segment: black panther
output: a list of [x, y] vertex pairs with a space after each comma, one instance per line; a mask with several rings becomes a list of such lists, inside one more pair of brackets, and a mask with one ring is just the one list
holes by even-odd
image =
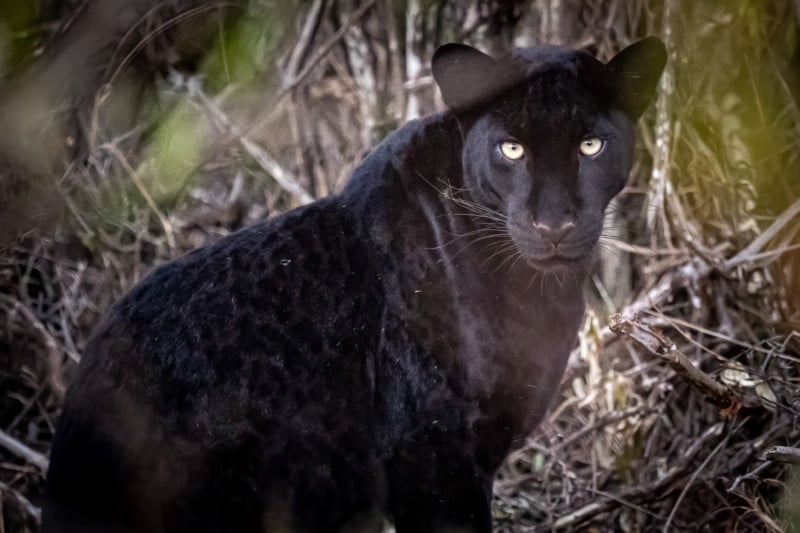
[[584, 313], [581, 285], [594, 260], [606, 205], [623, 188], [632, 163], [635, 123], [651, 99], [667, 57], [662, 43], [653, 37], [632, 44], [605, 65], [585, 52], [549, 47], [518, 49], [496, 60], [466, 45], [449, 44], [436, 49], [431, 68], [449, 111], [403, 125], [366, 157], [342, 192], [241, 231], [158, 268], [115, 305], [90, 339], [58, 424], [47, 482], [43, 532], [284, 532], [379, 531], [386, 518], [399, 532], [456, 531], [489, 532], [493, 475], [507, 453], [537, 426], [557, 388]]

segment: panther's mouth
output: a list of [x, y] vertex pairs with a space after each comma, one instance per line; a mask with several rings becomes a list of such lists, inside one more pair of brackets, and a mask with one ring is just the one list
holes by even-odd
[[515, 242], [518, 253], [524, 258], [524, 262], [530, 267], [545, 273], [573, 272], [585, 270], [590, 263], [594, 253], [594, 244], [588, 247], [585, 240], [557, 243], [523, 242]]
[[528, 258], [527, 261], [532, 267], [545, 272], [550, 272], [566, 270], [572, 270], [574, 266], [580, 263], [580, 258], [576, 257], [570, 257], [558, 254], [554, 254], [547, 257], [541, 258]]

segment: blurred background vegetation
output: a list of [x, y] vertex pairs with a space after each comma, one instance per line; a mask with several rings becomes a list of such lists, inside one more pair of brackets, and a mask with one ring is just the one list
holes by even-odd
[[[496, 487], [495, 516], [500, 531], [554, 530], [800, 531], [800, 483], [791, 472], [800, 437], [800, 61], [798, 52], [800, 1], [790, 0], [303, 0], [0, 0], [0, 531], [36, 531], [48, 447], [63, 394], [88, 335], [106, 309], [154, 266], [246, 225], [340, 190], [365, 152], [405, 121], [444, 109], [430, 75], [429, 60], [436, 45], [450, 41], [466, 42], [493, 54], [541, 42], [583, 48], [606, 60], [635, 39], [654, 34], [666, 41], [671, 57], [655, 103], [640, 123], [636, 163], [627, 188], [609, 210], [603, 253], [587, 290], [592, 308], [551, 416], [503, 468]], [[669, 365], [631, 340], [619, 340], [604, 324], [618, 310], [661, 332], [685, 359], [728, 390], [736, 401], [718, 405]]]

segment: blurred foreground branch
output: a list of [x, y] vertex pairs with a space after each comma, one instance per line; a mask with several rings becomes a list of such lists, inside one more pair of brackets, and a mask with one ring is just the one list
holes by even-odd
[[244, 149], [264, 170], [272, 176], [278, 185], [295, 198], [301, 205], [311, 203], [314, 199], [291, 173], [281, 165], [261, 147], [249, 139], [245, 133], [203, 92], [198, 79], [194, 78], [188, 81], [187, 85], [190, 95], [198, 100], [211, 115], [218, 125], [237, 138]]

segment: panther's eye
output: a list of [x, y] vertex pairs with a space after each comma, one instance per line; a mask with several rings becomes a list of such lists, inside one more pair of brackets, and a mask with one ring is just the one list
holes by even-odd
[[581, 141], [579, 148], [581, 153], [586, 156], [593, 156], [598, 154], [602, 149], [605, 143], [598, 137], [587, 137]]
[[521, 144], [514, 142], [503, 142], [500, 146], [500, 150], [503, 155], [507, 158], [511, 160], [517, 160], [522, 158], [524, 154], [524, 150]]

